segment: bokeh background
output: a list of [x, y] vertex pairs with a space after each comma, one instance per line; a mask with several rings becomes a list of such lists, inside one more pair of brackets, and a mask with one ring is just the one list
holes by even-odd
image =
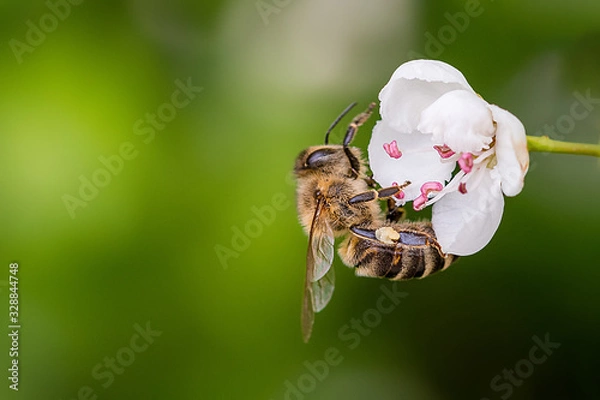
[[[371, 309], [391, 282], [358, 278], [336, 259], [337, 287], [332, 302], [317, 318], [311, 343], [302, 343], [299, 320], [307, 239], [297, 222], [290, 171], [295, 157], [304, 147], [322, 142], [325, 129], [347, 104], [372, 102], [397, 66], [414, 57], [438, 58], [458, 67], [482, 96], [519, 116], [531, 134], [543, 134], [546, 124], [555, 139], [593, 143], [600, 141], [600, 103], [590, 102], [588, 117], [567, 123], [577, 94], [600, 99], [600, 3], [582, 0], [506, 1], [329, 0], [165, 1], [3, 1], [0, 5], [0, 295], [2, 399], [501, 399], [599, 399], [600, 273], [599, 267], [600, 165], [597, 158], [535, 153], [523, 193], [507, 201], [503, 222], [492, 242], [480, 253], [463, 259], [446, 272], [424, 280], [399, 283], [395, 289], [408, 294], [392, 312], [381, 317], [353, 349], [338, 331]], [[20, 392], [8, 390], [8, 264], [19, 262], [20, 323]], [[546, 336], [561, 346], [530, 371], [530, 349]], [[193, 86], [187, 106], [171, 108], [172, 94], [186, 83]], [[376, 116], [360, 132], [354, 144], [365, 149]], [[155, 332], [142, 352], [135, 324]], [[337, 348], [337, 365], [323, 366], [324, 355]], [[81, 189], [82, 182], [96, 179], [103, 187]], [[524, 379], [502, 376], [516, 365]], [[102, 159], [113, 160], [113, 173], [103, 173]], [[348, 118], [332, 134], [340, 141]], [[123, 145], [130, 159], [115, 161]], [[167, 120], [147, 120], [160, 111]], [[267, 213], [260, 223], [255, 210]], [[116, 358], [114, 370], [104, 364]], [[253, 237], [239, 237], [248, 228]]]

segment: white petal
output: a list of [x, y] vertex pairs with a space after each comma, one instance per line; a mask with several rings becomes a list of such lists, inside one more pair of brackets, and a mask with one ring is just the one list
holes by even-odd
[[454, 90], [463, 89], [473, 92], [462, 73], [453, 67], [440, 61], [424, 60], [414, 60], [401, 65], [393, 74], [387, 85], [380, 91], [379, 98], [381, 104], [380, 111], [383, 119], [387, 120], [394, 129], [408, 133], [416, 130], [421, 112], [430, 105], [438, 98], [445, 93]]
[[437, 144], [445, 144], [456, 152], [464, 152], [477, 153], [489, 147], [488, 145], [492, 142], [495, 129], [489, 104], [475, 94], [464, 90], [456, 90], [443, 95], [429, 107], [422, 112], [418, 128], [422, 133], [433, 133], [433, 141]]
[[461, 256], [471, 255], [479, 251], [488, 244], [499, 226], [503, 212], [504, 201], [500, 186], [500, 181], [497, 172], [487, 169], [483, 172], [486, 176], [472, 191], [467, 183], [467, 193], [454, 192], [448, 194], [433, 205], [432, 216], [433, 229], [444, 252]]
[[[408, 180], [412, 183], [404, 190], [405, 196], [404, 201], [412, 201], [420, 195], [420, 188], [423, 183], [433, 181], [443, 183], [451, 178], [451, 174], [455, 166], [455, 162], [442, 162], [430, 139], [430, 135], [416, 135], [395, 131], [385, 120], [376, 123], [368, 148], [369, 162], [375, 180], [383, 187], [391, 186], [393, 182], [401, 184]], [[384, 149], [384, 143], [388, 144], [395, 140], [402, 155], [399, 159], [395, 159], [389, 156]]]
[[415, 79], [432, 82], [455, 83], [461, 85], [463, 89], [473, 91], [463, 74], [457, 69], [450, 65], [441, 61], [433, 60], [413, 60], [400, 65], [393, 74], [390, 81], [401, 79]]
[[496, 155], [498, 163], [498, 170], [501, 176], [502, 182], [502, 190], [508, 196], [515, 196], [522, 190], [524, 183], [524, 178], [528, 170], [529, 164], [529, 153], [527, 147], [527, 142], [525, 128], [518, 118], [509, 112], [495, 105], [490, 105], [493, 115], [493, 117], [497, 124], [496, 139]]

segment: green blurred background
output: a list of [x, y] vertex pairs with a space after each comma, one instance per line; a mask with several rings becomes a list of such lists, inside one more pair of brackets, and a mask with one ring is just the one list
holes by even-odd
[[[445, 273], [420, 281], [400, 282], [395, 288], [408, 294], [391, 313], [381, 316], [353, 349], [338, 331], [370, 311], [390, 282], [358, 278], [336, 259], [337, 284], [332, 303], [318, 316], [310, 344], [301, 341], [299, 320], [307, 239], [297, 222], [290, 171], [296, 154], [305, 147], [322, 142], [325, 129], [347, 104], [372, 102], [398, 64], [419, 56], [444, 60], [458, 67], [482, 96], [519, 116], [531, 134], [541, 134], [545, 125], [558, 127], [552, 138], [593, 143], [600, 141], [600, 106], [591, 104], [588, 117], [568, 123], [575, 92], [600, 99], [600, 3], [582, 0], [510, 1], [325, 0], [205, 1], [165, 0], [21, 2], [4, 0], [0, 6], [0, 232], [2, 320], [2, 399], [507, 399], [598, 399], [600, 312], [599, 227], [600, 163], [592, 157], [534, 154], [523, 194], [507, 200], [504, 219], [493, 241], [480, 253], [463, 259]], [[20, 323], [20, 392], [9, 391], [8, 264], [19, 262]], [[530, 350], [546, 336], [562, 345], [538, 365], [530, 364]], [[180, 83], [194, 85], [189, 104], [177, 109], [169, 105]], [[366, 148], [374, 117], [359, 133], [355, 145]], [[278, 205], [271, 219], [259, 223], [255, 211]], [[149, 326], [154, 333], [147, 347], [135, 332]], [[80, 197], [82, 180], [96, 180], [104, 187], [82, 189], [89, 202]], [[325, 353], [338, 350], [336, 365], [323, 366]], [[502, 371], [517, 367], [526, 378], [505, 378]], [[245, 242], [234, 233], [249, 228], [254, 235]], [[112, 160], [114, 173], [101, 172], [105, 159]], [[169, 122], [146, 122], [159, 111]], [[132, 160], [116, 159], [123, 144]], [[339, 141], [348, 118], [332, 134]], [[103, 363], [116, 358], [114, 373]]]

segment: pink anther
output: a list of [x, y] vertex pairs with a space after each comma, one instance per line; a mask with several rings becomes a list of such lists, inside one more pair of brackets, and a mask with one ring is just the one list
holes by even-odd
[[442, 190], [443, 189], [443, 185], [439, 182], [434, 181], [430, 181], [423, 184], [420, 189], [421, 193], [421, 195], [427, 198], [432, 192], [438, 192]]
[[[399, 200], [403, 200], [405, 198], [405, 194], [401, 189], [398, 193], [393, 196]], [[392, 182], [392, 186], [399, 186], [397, 182]]]
[[467, 192], [466, 184], [465, 182], [461, 182], [460, 184], [459, 182], [458, 191], [462, 194], [466, 194]]
[[413, 209], [416, 211], [420, 211], [424, 209], [427, 201], [428, 200], [427, 196], [422, 194], [413, 201]]
[[463, 153], [460, 158], [459, 157], [458, 163], [460, 167], [463, 172], [467, 173], [471, 172], [474, 163], [473, 162], [473, 155], [470, 153]]
[[433, 147], [438, 153], [442, 159], [447, 159], [454, 155], [455, 153], [454, 151], [449, 148], [449, 147], [445, 144], [441, 146], [439, 145], [434, 145]]
[[390, 157], [395, 159], [399, 159], [402, 155], [401, 151], [398, 148], [396, 140], [391, 141], [393, 142], [383, 144], [383, 147], [386, 152]]

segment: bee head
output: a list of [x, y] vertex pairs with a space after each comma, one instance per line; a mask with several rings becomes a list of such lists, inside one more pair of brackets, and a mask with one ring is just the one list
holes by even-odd
[[351, 177], [355, 175], [353, 172], [355, 168], [353, 164], [360, 165], [358, 161], [360, 158], [360, 150], [352, 147], [345, 147], [341, 145], [323, 145], [321, 146], [312, 146], [300, 153], [296, 160], [294, 169], [297, 176], [304, 174], [302, 173], [319, 172], [327, 174], [338, 174]]
[[352, 103], [336, 118], [327, 131], [325, 135], [325, 145], [311, 147], [301, 153], [296, 160], [295, 169], [297, 177], [304, 171], [320, 171], [327, 174], [340, 174], [356, 179], [363, 168], [361, 161], [361, 153], [359, 149], [349, 146], [359, 126], [363, 124], [369, 117], [376, 103], [371, 103], [365, 112], [362, 113], [353, 119], [348, 128], [342, 145], [329, 145], [329, 135], [338, 122], [357, 104]]

